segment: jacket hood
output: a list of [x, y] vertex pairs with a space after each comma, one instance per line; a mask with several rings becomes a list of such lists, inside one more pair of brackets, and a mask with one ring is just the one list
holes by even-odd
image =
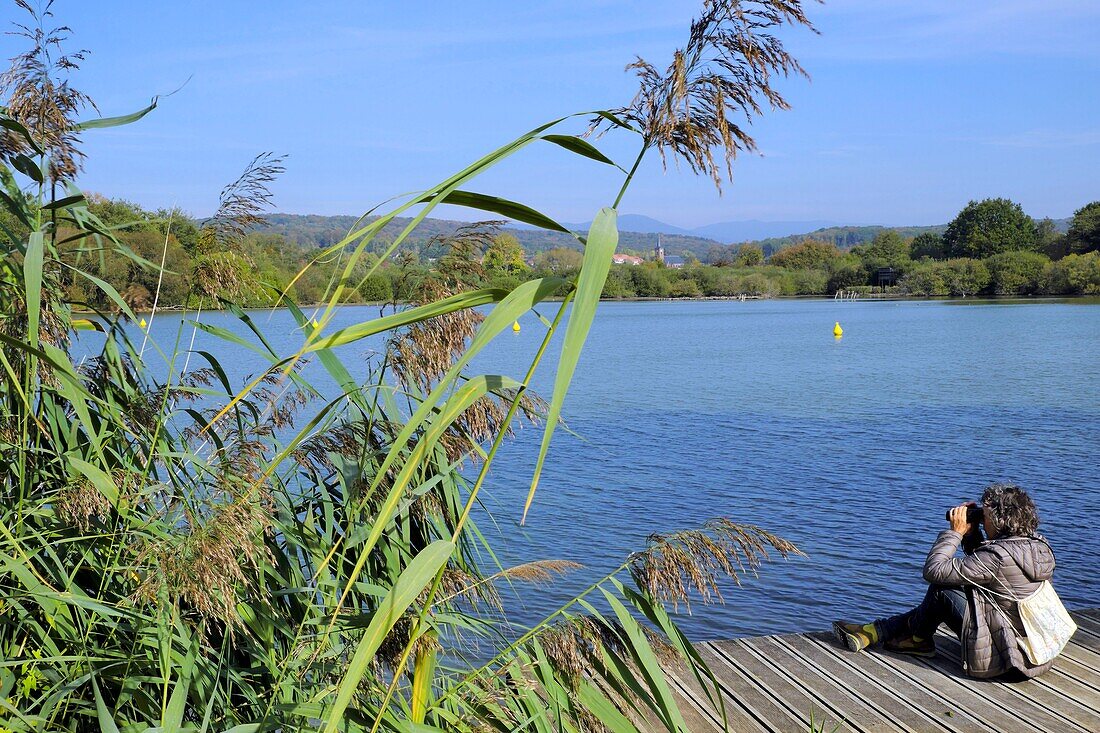
[[1056, 563], [1054, 555], [1048, 543], [1040, 537], [1028, 537], [1012, 538], [994, 541], [996, 545], [1006, 551], [1013, 561], [1017, 564], [1029, 581], [1036, 583], [1052, 579]]

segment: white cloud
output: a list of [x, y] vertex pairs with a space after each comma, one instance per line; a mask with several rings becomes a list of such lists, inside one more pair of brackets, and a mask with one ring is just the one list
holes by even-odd
[[1037, 129], [999, 135], [983, 137], [969, 138], [968, 141], [994, 146], [1017, 148], [1048, 149], [1080, 147], [1100, 145], [1100, 130], [1067, 131], [1061, 130]]

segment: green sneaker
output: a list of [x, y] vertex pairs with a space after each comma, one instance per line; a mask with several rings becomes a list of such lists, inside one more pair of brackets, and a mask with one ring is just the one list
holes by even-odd
[[[854, 624], [836, 620], [833, 624], [833, 632], [838, 641], [844, 645], [852, 652], [858, 652], [876, 643], [878, 634], [873, 631], [873, 624]], [[867, 630], [868, 625], [872, 630]]]
[[892, 640], [884, 643], [883, 649], [891, 652], [926, 658], [931, 658], [936, 656], [937, 650], [933, 639], [922, 639], [917, 641], [912, 637], [907, 637], [902, 639]]

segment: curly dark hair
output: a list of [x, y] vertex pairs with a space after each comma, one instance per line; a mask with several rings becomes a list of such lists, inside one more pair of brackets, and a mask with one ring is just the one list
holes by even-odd
[[1025, 490], [1014, 484], [1004, 484], [996, 483], [988, 486], [983, 492], [981, 503], [992, 524], [998, 530], [998, 536], [1026, 536], [1035, 532], [1039, 524], [1039, 517], [1034, 503]]

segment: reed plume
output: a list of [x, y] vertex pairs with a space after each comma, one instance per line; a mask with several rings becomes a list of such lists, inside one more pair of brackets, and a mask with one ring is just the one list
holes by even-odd
[[651, 534], [647, 541], [647, 548], [629, 557], [629, 571], [636, 584], [652, 598], [672, 603], [675, 609], [682, 603], [690, 610], [692, 593], [698, 594], [704, 604], [723, 601], [719, 586], [721, 578], [730, 577], [740, 585], [742, 574], [755, 574], [762, 563], [769, 558], [769, 547], [785, 558], [792, 554], [805, 555], [794, 544], [755, 525], [739, 524], [724, 518], [709, 520], [701, 529], [683, 531], [667, 534]]
[[[6, 110], [11, 117], [25, 126], [49, 158], [48, 174], [51, 181], [72, 180], [81, 169], [85, 155], [79, 148], [80, 138], [75, 117], [82, 111], [89, 108], [98, 111], [92, 97], [70, 85], [68, 75], [78, 69], [89, 51], [83, 50], [65, 54], [60, 50], [72, 31], [68, 26], [45, 27], [53, 17], [51, 0], [43, 6], [36, 7], [26, 0], [14, 0], [16, 5], [31, 16], [27, 24], [15, 23], [9, 34], [27, 40], [29, 48], [11, 59], [10, 67], [0, 78], [0, 89], [7, 99]], [[32, 152], [27, 141], [4, 127], [0, 132], [0, 152], [7, 154]]]
[[[808, 74], [772, 31], [781, 26], [801, 26], [815, 30], [798, 0], [707, 0], [700, 16], [692, 22], [686, 45], [674, 51], [672, 61], [663, 71], [640, 56], [628, 66], [639, 78], [639, 89], [631, 104], [613, 111], [614, 115], [642, 133], [645, 148], [656, 147], [665, 166], [669, 159], [685, 162], [693, 173], [708, 175], [720, 192], [723, 178], [732, 180], [732, 165], [739, 152], [757, 152], [757, 144], [746, 127], [767, 108], [785, 110], [791, 106], [775, 86], [776, 79]], [[604, 117], [597, 117], [593, 125], [595, 130], [606, 130], [614, 124]]]

